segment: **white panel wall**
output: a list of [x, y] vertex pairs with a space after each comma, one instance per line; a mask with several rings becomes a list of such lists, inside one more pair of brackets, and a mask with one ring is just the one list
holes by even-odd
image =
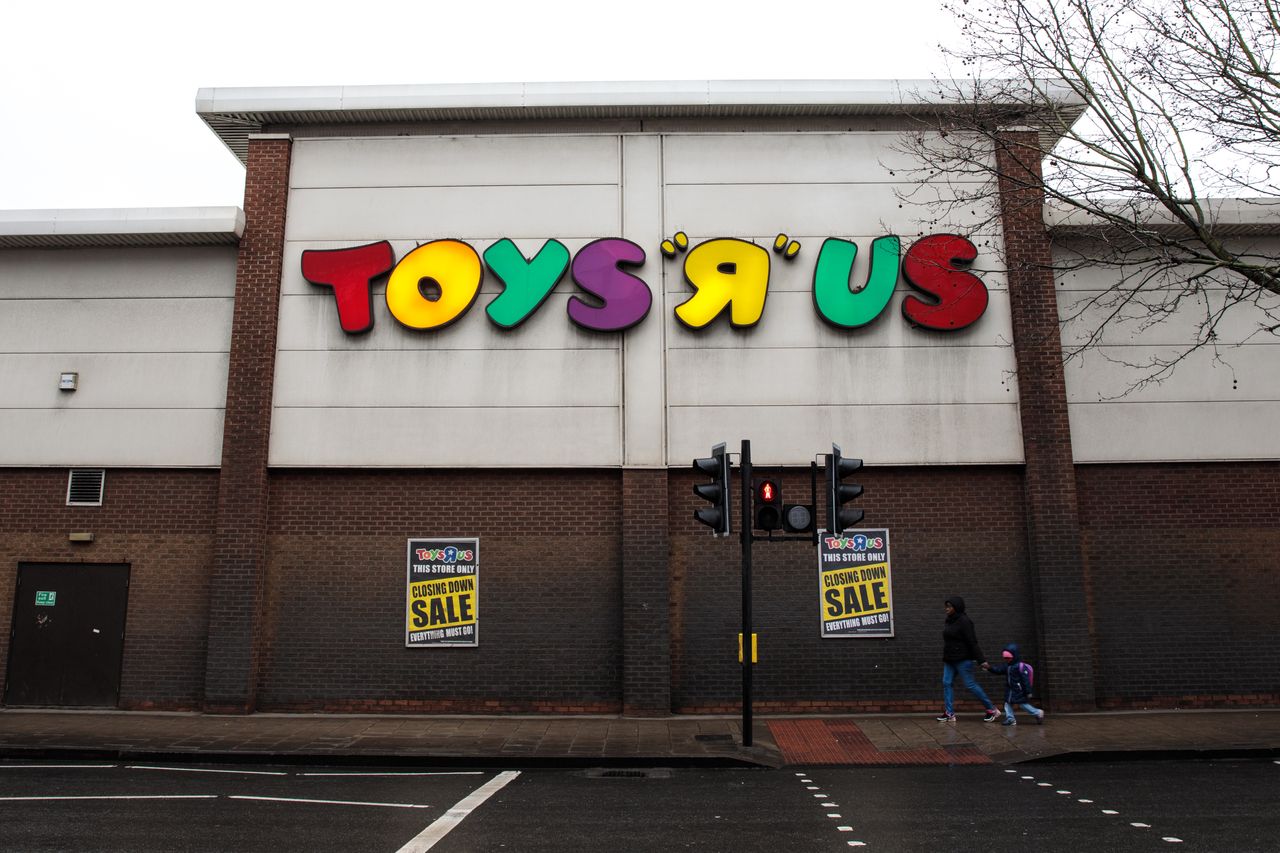
[[[1155, 383], [1141, 381], [1152, 375], [1153, 364], [1185, 354], [1197, 335], [1196, 325], [1208, 315], [1220, 310], [1232, 295], [1221, 283], [1206, 282], [1205, 290], [1158, 323], [1143, 304], [1156, 304], [1156, 295], [1135, 297], [1104, 327], [1095, 345], [1065, 365], [1074, 456], [1078, 462], [1179, 461], [1212, 461], [1280, 458], [1280, 361], [1280, 338], [1264, 330], [1280, 319], [1280, 299], [1265, 298], [1232, 307], [1216, 327], [1218, 346], [1191, 352], [1170, 375]], [[1064, 345], [1073, 346], [1095, 334], [1101, 321], [1117, 310], [1101, 301], [1119, 277], [1112, 268], [1089, 267], [1059, 277], [1059, 311], [1066, 322], [1063, 332]], [[1274, 237], [1256, 240], [1260, 249], [1275, 253], [1280, 244]]]
[[[89, 249], [0, 252], [0, 450], [0, 466], [82, 465], [154, 467], [217, 466], [220, 462], [235, 271], [235, 248], [196, 248]], [[74, 393], [57, 390], [61, 372], [78, 372], [80, 386]]]
[[502, 287], [487, 271], [479, 298], [459, 321], [437, 332], [401, 328], [386, 308], [384, 283], [375, 286], [373, 331], [353, 337], [340, 330], [331, 289], [308, 284], [301, 276], [301, 252], [391, 240], [397, 260], [420, 243], [443, 238], [465, 239], [480, 253], [501, 237], [512, 238], [527, 256], [533, 256], [547, 239], [559, 239], [574, 253], [593, 239], [623, 235], [621, 140], [616, 136], [465, 137], [298, 140], [294, 146], [279, 333], [270, 463], [279, 466], [500, 466], [516, 458], [531, 466], [613, 466], [623, 464], [622, 335], [585, 332], [567, 321], [566, 304], [576, 289], [568, 273], [537, 313], [515, 330], [501, 330], [489, 322], [484, 310]]
[[[762, 320], [751, 330], [733, 330], [722, 317], [711, 329], [691, 330], [678, 323], [670, 311], [692, 294], [677, 260], [663, 262], [666, 293], [669, 463], [675, 466], [706, 452], [715, 441], [751, 439], [755, 461], [765, 464], [803, 464], [835, 442], [872, 464], [967, 464], [1019, 462], [1023, 459], [1007, 288], [1002, 274], [981, 273], [991, 295], [987, 313], [972, 327], [950, 335], [913, 329], [899, 313], [908, 289], [903, 281], [881, 317], [858, 331], [833, 328], [819, 317], [812, 301], [812, 277], [820, 245], [827, 236], [856, 240], [860, 251], [851, 279], [857, 286], [866, 280], [871, 240], [888, 232], [902, 236], [904, 253], [920, 233], [956, 232], [971, 237], [992, 264], [989, 246], [999, 235], [973, 234], [978, 218], [926, 224], [937, 212], [906, 199], [912, 188], [893, 172], [907, 165], [894, 147], [894, 135], [878, 133], [671, 136], [665, 139], [665, 218], [668, 231], [685, 230], [693, 244], [716, 237], [740, 237], [769, 247], [779, 232], [802, 242], [802, 250], [791, 262], [772, 255], [770, 285]], [[930, 187], [926, 195], [947, 191], [945, 187]]]
[[[912, 187], [893, 171], [908, 166], [888, 133], [823, 133], [802, 134], [671, 134], [301, 139], [294, 144], [270, 463], [282, 466], [462, 466], [507, 464], [514, 456], [529, 465], [680, 466], [718, 441], [752, 438], [763, 464], [802, 464], [836, 440], [877, 465], [1017, 462], [1022, 461], [1007, 290], [999, 273], [983, 274], [992, 295], [988, 312], [973, 328], [949, 336], [914, 330], [899, 315], [905, 286], [874, 325], [858, 331], [835, 330], [817, 317], [811, 294], [813, 268], [824, 237], [856, 238], [863, 252], [853, 280], [865, 278], [871, 239], [899, 233], [906, 249], [919, 234], [953, 231], [971, 235], [982, 251], [1000, 235], [972, 233], [979, 219], [932, 223], [937, 211], [902, 199]], [[640, 243], [649, 257], [639, 272], [655, 293], [649, 318], [624, 334], [589, 334], [568, 323], [564, 306], [576, 288], [568, 276], [533, 318], [514, 332], [494, 328], [483, 309], [501, 288], [488, 273], [477, 302], [462, 320], [436, 333], [400, 328], [386, 309], [382, 284], [375, 286], [373, 331], [356, 337], [341, 333], [330, 289], [307, 283], [300, 274], [301, 252], [390, 240], [399, 258], [421, 242], [446, 237], [465, 239], [481, 252], [500, 237], [511, 237], [530, 256], [550, 237], [576, 251], [591, 240], [618, 235]], [[725, 320], [697, 332], [678, 324], [672, 309], [690, 296], [678, 259], [663, 259], [658, 244], [679, 229], [695, 242], [725, 235], [770, 245], [780, 231], [805, 244], [794, 261], [776, 260], [764, 319], [751, 331], [734, 331]]]

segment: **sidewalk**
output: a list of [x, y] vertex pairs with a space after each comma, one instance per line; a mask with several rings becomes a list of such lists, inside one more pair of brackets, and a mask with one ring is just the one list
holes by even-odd
[[661, 718], [505, 716], [497, 717], [295, 715], [273, 714], [230, 716], [184, 713], [0, 709], [0, 758], [123, 758], [131, 760], [240, 761], [306, 761], [471, 766], [741, 766], [832, 765], [1009, 764], [1027, 761], [1235, 754], [1280, 755], [1280, 709], [1055, 714], [1041, 727], [1028, 720], [1013, 728], [982, 723], [979, 717], [943, 724], [926, 715], [877, 715], [755, 718], [753, 747], [743, 747], [738, 717], [667, 717]]

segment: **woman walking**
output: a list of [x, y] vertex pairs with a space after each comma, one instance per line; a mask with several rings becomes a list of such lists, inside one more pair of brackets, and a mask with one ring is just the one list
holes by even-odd
[[1001, 716], [974, 677], [975, 666], [984, 666], [986, 662], [980, 650], [973, 623], [965, 613], [964, 599], [959, 596], [951, 596], [943, 603], [946, 616], [943, 633], [944, 646], [943, 655], [944, 666], [942, 680], [944, 704], [944, 713], [936, 718], [939, 722], [955, 722], [953, 698], [953, 683], [958, 674], [964, 687], [978, 699], [986, 710], [983, 722], [993, 722]]

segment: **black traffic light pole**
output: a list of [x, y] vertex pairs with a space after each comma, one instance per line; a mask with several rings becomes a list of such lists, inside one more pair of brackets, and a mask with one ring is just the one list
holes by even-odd
[[740, 464], [742, 483], [742, 508], [741, 541], [742, 563], [742, 640], [742, 730], [743, 746], [753, 746], [752, 725], [752, 604], [751, 585], [753, 528], [752, 509], [752, 470], [750, 440], [743, 439], [741, 446]]

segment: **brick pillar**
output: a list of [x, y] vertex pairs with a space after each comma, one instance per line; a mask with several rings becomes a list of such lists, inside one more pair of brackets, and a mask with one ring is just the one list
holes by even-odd
[[213, 571], [211, 580], [204, 699], [206, 711], [217, 713], [248, 713], [254, 709], [260, 647], [262, 642], [268, 500], [268, 455], [277, 326], [291, 149], [288, 138], [262, 137], [249, 141], [245, 194], [245, 229], [238, 253], [222, 457], [220, 473]]
[[670, 591], [667, 472], [663, 470], [624, 470], [622, 480], [623, 713], [639, 717], [671, 714]]
[[1035, 131], [1010, 131], [999, 136], [996, 155], [1017, 368], [1025, 462], [1025, 499], [1033, 594], [1041, 660], [1036, 680], [1043, 679], [1054, 709], [1088, 709], [1096, 706], [1088, 571], [1082, 547], [1055, 286], [1049, 238], [1043, 220], [1043, 196], [1038, 135]]

